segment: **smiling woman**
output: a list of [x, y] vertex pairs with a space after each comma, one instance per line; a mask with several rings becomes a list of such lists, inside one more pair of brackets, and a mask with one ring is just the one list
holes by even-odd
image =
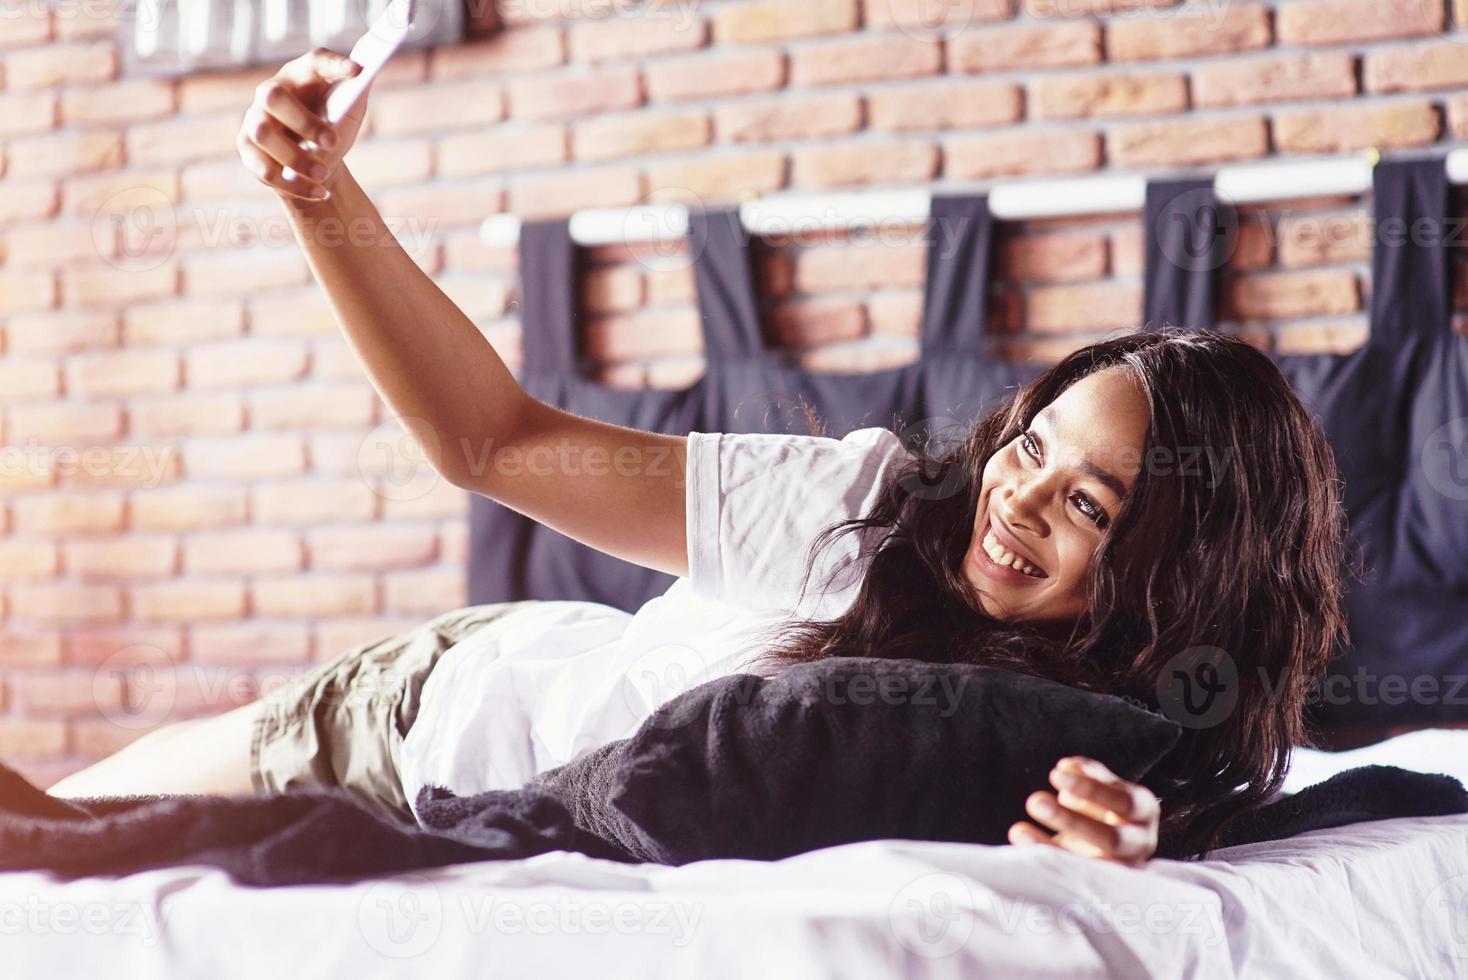
[[[815, 552], [854, 532], [869, 563], [853, 604], [835, 619], [801, 621], [773, 636], [764, 660], [775, 666], [832, 656], [863, 655], [1003, 666], [1160, 706], [1174, 677], [1195, 668], [1203, 652], [1222, 653], [1236, 669], [1237, 700], [1224, 717], [1188, 727], [1178, 748], [1146, 781], [1163, 803], [1162, 853], [1193, 854], [1208, 848], [1232, 822], [1270, 797], [1280, 784], [1292, 746], [1309, 744], [1304, 718], [1306, 694], [1347, 632], [1342, 604], [1347, 528], [1334, 457], [1323, 433], [1269, 357], [1245, 342], [1217, 332], [1166, 330], [1125, 335], [1075, 351], [997, 408], [946, 456], [912, 459], [864, 517], [835, 525], [814, 541]], [[1028, 813], [1066, 839], [1089, 806], [1066, 806], [1079, 789], [1139, 812], [1149, 801], [1083, 762], [1073, 762], [1051, 773], [1059, 795], [1037, 794]], [[1087, 833], [1118, 825], [1114, 812], [1081, 825]], [[1015, 839], [1037, 839], [1035, 828], [1017, 824]]]

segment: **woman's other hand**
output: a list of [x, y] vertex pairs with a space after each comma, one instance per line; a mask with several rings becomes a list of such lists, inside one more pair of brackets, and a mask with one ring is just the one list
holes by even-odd
[[304, 200], [323, 200], [328, 196], [327, 184], [357, 136], [365, 114], [368, 92], [361, 94], [348, 114], [334, 127], [324, 117], [326, 96], [335, 83], [360, 73], [361, 66], [346, 56], [323, 48], [317, 48], [289, 62], [256, 88], [254, 100], [245, 114], [236, 144], [243, 163], [260, 181], [281, 195]]
[[1037, 791], [1026, 799], [1026, 812], [1034, 821], [1056, 832], [1049, 834], [1024, 821], [1013, 823], [1007, 836], [1012, 844], [1049, 844], [1083, 855], [1135, 866], [1142, 866], [1156, 852], [1161, 811], [1157, 797], [1147, 788], [1121, 779], [1095, 759], [1077, 756], [1064, 758], [1050, 771], [1049, 780], [1059, 793]]

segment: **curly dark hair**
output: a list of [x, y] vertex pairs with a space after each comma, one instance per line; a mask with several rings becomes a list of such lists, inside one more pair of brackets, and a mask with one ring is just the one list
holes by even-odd
[[[1334, 654], [1350, 642], [1342, 598], [1350, 564], [1347, 521], [1334, 456], [1322, 430], [1269, 357], [1243, 340], [1213, 331], [1168, 328], [1105, 339], [1068, 355], [985, 416], [955, 448], [941, 454], [921, 451], [886, 483], [869, 514], [826, 529], [812, 545], [811, 561], [840, 534], [858, 533], [860, 560], [868, 561], [852, 604], [834, 620], [798, 620], [780, 627], [758, 662], [772, 668], [834, 656], [873, 656], [995, 665], [1133, 699], [1169, 714], [1160, 693], [1181, 658], [1200, 648], [1222, 650], [1236, 669], [1237, 697], [1223, 719], [1185, 728], [1178, 746], [1143, 780], [1164, 802], [1159, 854], [1186, 858], [1216, 848], [1233, 822], [1274, 796], [1283, 781], [1292, 747], [1313, 744], [1305, 713], [1307, 698]], [[1207, 446], [1196, 467], [1142, 467], [1116, 518], [1107, 528], [1087, 568], [1087, 611], [1068, 625], [1008, 622], [986, 615], [963, 568], [987, 460], [1025, 431], [1041, 410], [1079, 380], [1110, 367], [1127, 370], [1141, 384], [1151, 416], [1141, 457]], [[942, 485], [945, 493], [913, 492]]]

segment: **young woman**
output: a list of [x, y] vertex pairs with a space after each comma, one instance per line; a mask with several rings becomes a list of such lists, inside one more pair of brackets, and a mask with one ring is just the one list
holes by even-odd
[[[1215, 843], [1228, 823], [1278, 790], [1293, 746], [1305, 743], [1305, 697], [1346, 632], [1341, 601], [1347, 527], [1330, 446], [1271, 361], [1246, 343], [1211, 332], [1130, 334], [1074, 352], [980, 422], [959, 445], [932, 458], [910, 454], [891, 431], [865, 428], [844, 438], [651, 434], [573, 416], [527, 396], [477, 329], [399, 247], [341, 160], [360, 128], [366, 99], [334, 130], [317, 113], [329, 85], [358, 71], [345, 56], [319, 49], [288, 64], [258, 90], [237, 142], [243, 161], [285, 203], [300, 245], [373, 384], [447, 481], [490, 497], [597, 549], [680, 577], [634, 615], [588, 603], [519, 603], [455, 610], [410, 633], [347, 653], [276, 696], [214, 718], [171, 725], [51, 788], [57, 795], [256, 791], [338, 784], [410, 817], [416, 789], [433, 782], [464, 793], [514, 784], [633, 729], [665, 698], [707, 677], [840, 655], [996, 664], [1159, 705], [1202, 650], [1220, 653], [1230, 669], [1227, 709], [1186, 727], [1181, 745], [1143, 786], [1123, 781], [1093, 759], [1058, 759], [1049, 777], [1057, 792], [1035, 792], [1009, 832], [1013, 844], [1042, 843], [1109, 860], [1139, 864], [1157, 852], [1196, 855]], [[496, 465], [541, 454], [561, 465]]]

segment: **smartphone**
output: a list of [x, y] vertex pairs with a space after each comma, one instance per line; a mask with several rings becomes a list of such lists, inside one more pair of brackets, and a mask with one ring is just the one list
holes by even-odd
[[328, 94], [325, 106], [325, 117], [333, 125], [339, 123], [398, 48], [410, 35], [416, 0], [392, 0], [353, 47], [348, 57], [362, 66], [362, 71], [357, 75], [337, 83]]

